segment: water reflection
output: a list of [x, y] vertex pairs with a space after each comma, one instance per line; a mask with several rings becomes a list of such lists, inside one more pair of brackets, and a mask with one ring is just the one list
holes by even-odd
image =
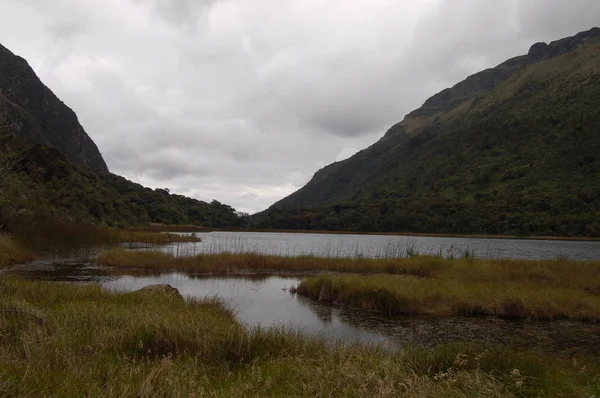
[[375, 343], [391, 349], [413, 345], [429, 346], [447, 342], [472, 341], [488, 344], [510, 345], [525, 349], [536, 346], [554, 350], [594, 353], [600, 352], [600, 325], [575, 322], [523, 322], [489, 318], [449, 318], [415, 317], [393, 318], [374, 313], [349, 308], [328, 306], [290, 293], [290, 288], [299, 282], [301, 276], [256, 274], [217, 276], [187, 275], [177, 272], [158, 274], [144, 272], [124, 274], [88, 263], [69, 262], [51, 263], [38, 262], [12, 269], [8, 273], [26, 278], [59, 281], [92, 282], [100, 283], [107, 289], [122, 291], [136, 290], [148, 285], [166, 283], [176, 288], [185, 296], [202, 298], [207, 297], [220, 297], [235, 312], [240, 320], [250, 326], [299, 328], [304, 334], [322, 337], [330, 341]]

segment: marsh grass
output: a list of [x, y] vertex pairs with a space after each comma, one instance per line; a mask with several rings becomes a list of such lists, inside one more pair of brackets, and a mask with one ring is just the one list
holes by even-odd
[[186, 242], [200, 242], [199, 238], [194, 235], [183, 235], [146, 231], [128, 230], [99, 227], [87, 224], [57, 223], [41, 223], [32, 228], [17, 229], [14, 234], [14, 239], [20, 246], [34, 251], [68, 257], [89, 257], [95, 255], [98, 251], [124, 244], [142, 244], [149, 248], [167, 244]]
[[379, 273], [421, 276], [430, 276], [449, 265], [444, 259], [436, 257], [422, 256], [400, 259], [337, 258], [324, 258], [312, 256], [299, 256], [293, 257], [265, 255], [253, 253], [234, 254], [230, 253], [212, 254], [201, 254], [193, 256], [178, 256], [158, 251], [131, 251], [123, 249], [114, 249], [103, 252], [96, 260], [99, 264], [120, 268], [133, 268], [159, 270], [175, 270], [199, 273], [224, 274], [246, 270], [269, 271], [288, 271], [292, 272], [319, 271]]
[[[0, 278], [0, 396], [86, 396], [129, 397], [234, 396], [382, 396], [431, 397], [591, 396], [598, 393], [598, 376], [600, 369], [597, 358], [551, 356], [536, 352], [518, 352], [508, 349], [460, 344], [446, 345], [428, 349], [415, 348], [396, 353], [386, 352], [374, 346], [330, 346], [321, 340], [302, 337], [296, 332], [279, 329], [248, 329], [236, 322], [233, 315], [216, 300], [184, 300], [139, 292], [119, 294], [103, 291], [99, 287], [24, 281]], [[23, 311], [44, 319], [41, 323], [19, 313], [5, 310]]]
[[389, 275], [323, 275], [306, 277], [295, 290], [298, 294], [321, 301], [332, 302], [362, 309], [379, 311], [392, 315], [482, 316], [492, 316], [519, 319], [529, 318], [543, 320], [569, 319], [596, 322], [600, 321], [600, 295], [590, 292], [589, 285], [596, 285], [598, 281], [581, 281], [550, 283], [546, 280], [527, 279], [527, 274], [523, 278], [505, 279], [499, 277], [495, 279], [491, 276], [469, 278], [469, 274], [444, 278], [414, 278]]
[[33, 254], [14, 241], [11, 235], [0, 233], [0, 268], [28, 261], [33, 259]]
[[195, 273], [214, 274], [236, 273], [241, 271], [330, 272], [326, 274], [306, 277], [297, 288], [297, 293], [307, 297], [395, 315], [404, 314], [428, 314], [448, 316], [494, 316], [521, 319], [528, 318], [548, 320], [557, 319], [569, 319], [600, 322], [600, 262], [578, 262], [561, 259], [553, 260], [485, 260], [468, 257], [458, 259], [424, 256], [394, 259], [336, 258], [320, 258], [311, 256], [283, 257], [254, 254], [215, 254], [180, 257], [158, 251], [133, 251], [114, 249], [101, 254], [96, 261], [103, 265], [124, 269], [148, 269], [162, 271], [176, 270]]

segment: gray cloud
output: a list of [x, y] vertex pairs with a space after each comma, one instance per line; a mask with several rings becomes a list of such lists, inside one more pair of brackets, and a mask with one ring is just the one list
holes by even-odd
[[0, 42], [29, 61], [45, 83], [78, 114], [81, 122], [98, 145], [112, 171], [152, 187], [160, 187], [205, 200], [216, 199], [244, 211], [259, 211], [306, 183], [316, 170], [372, 144], [391, 126], [433, 94], [473, 73], [525, 52], [534, 41], [550, 41], [588, 29], [600, 20], [600, 4], [595, 0], [508, 0], [500, 2], [473, 0], [427, 0], [423, 1], [361, 0], [204, 0], [7, 0], [0, 4]]

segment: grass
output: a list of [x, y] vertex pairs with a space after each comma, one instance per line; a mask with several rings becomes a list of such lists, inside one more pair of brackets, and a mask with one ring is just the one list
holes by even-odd
[[513, 318], [558, 319], [570, 319], [600, 322], [600, 262], [578, 262], [561, 259], [553, 260], [486, 260], [470, 257], [459, 259], [447, 259], [429, 256], [417, 256], [400, 259], [366, 259], [302, 257], [282, 257], [253, 254], [215, 254], [180, 257], [153, 251], [129, 251], [122, 249], [114, 249], [101, 254], [97, 260], [100, 264], [114, 267], [159, 270], [176, 270], [198, 273], [227, 274], [245, 270], [301, 272], [335, 272], [335, 274], [316, 275], [304, 279], [296, 289], [299, 294], [318, 300], [335, 302], [360, 308], [384, 312], [392, 315], [407, 314], [427, 314], [449, 316], [493, 316]]
[[80, 224], [53, 222], [51, 223], [39, 223], [34, 228], [26, 227], [14, 231], [13, 239], [22, 247], [46, 254], [57, 254], [61, 256], [85, 256], [97, 253], [99, 249], [104, 249], [127, 243], [139, 243], [151, 246], [182, 242], [200, 242], [199, 238], [194, 235], [181, 235], [148, 231], [128, 230], [100, 227], [88, 224]]
[[16, 243], [10, 235], [0, 233], [0, 268], [6, 267], [12, 265], [28, 261], [33, 259], [33, 254]]
[[157, 223], [150, 223], [149, 225], [145, 226], [129, 228], [129, 229], [138, 231], [155, 232], [173, 232], [177, 233], [180, 232], [186, 233], [205, 232], [210, 232], [215, 229], [194, 225], [169, 225]]
[[123, 249], [112, 249], [102, 253], [96, 261], [100, 264], [114, 267], [159, 270], [175, 270], [199, 273], [225, 274], [246, 270], [302, 272], [309, 271], [364, 272], [424, 276], [430, 276], [439, 269], [450, 265], [447, 261], [439, 257], [419, 256], [403, 259], [333, 258], [323, 258], [311, 256], [302, 256], [292, 257], [265, 255], [252, 253], [238, 254], [225, 253], [219, 254], [203, 254], [186, 257], [177, 256], [157, 251], [131, 251]]
[[139, 293], [117, 294], [104, 291], [98, 287], [2, 279], [0, 283], [0, 396], [87, 396], [132, 397], [229, 396], [314, 396], [499, 397], [591, 396], [599, 393], [598, 385], [600, 366], [597, 358], [549, 356], [541, 352], [519, 352], [506, 348], [459, 344], [445, 345], [429, 349], [414, 348], [393, 354], [371, 346], [330, 346], [321, 340], [304, 338], [295, 332], [276, 329], [245, 329], [219, 301], [182, 300], [156, 294]]
[[299, 285], [296, 290], [298, 294], [322, 301], [333, 302], [358, 308], [383, 312], [392, 315], [480, 316], [492, 316], [519, 319], [529, 318], [543, 320], [569, 319], [596, 322], [600, 321], [600, 296], [574, 287], [559, 287], [529, 283], [497, 281], [489, 282], [475, 282], [463, 280], [414, 278], [385, 275], [320, 275], [306, 278]]
[[123, 243], [137, 243], [162, 244], [188, 242], [199, 242], [202, 240], [194, 234], [188, 235], [180, 235], [172, 233], [164, 233], [149, 231], [121, 230], [115, 229], [117, 230], [109, 230], [109, 239]]

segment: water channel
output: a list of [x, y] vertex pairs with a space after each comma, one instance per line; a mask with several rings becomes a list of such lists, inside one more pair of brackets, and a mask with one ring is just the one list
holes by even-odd
[[413, 345], [430, 346], [442, 343], [466, 341], [506, 345], [521, 348], [542, 347], [555, 351], [600, 352], [600, 325], [566, 321], [554, 322], [514, 321], [492, 318], [477, 318], [389, 317], [350, 308], [330, 306], [292, 294], [289, 289], [298, 284], [303, 275], [283, 274], [275, 275], [247, 274], [220, 276], [191, 275], [173, 272], [159, 274], [139, 271], [122, 271], [99, 266], [84, 260], [53, 260], [49, 259], [18, 266], [6, 271], [5, 275], [15, 275], [28, 279], [83, 283], [100, 283], [104, 288], [116, 291], [133, 291], [148, 285], [166, 283], [176, 288], [185, 296], [202, 298], [219, 296], [236, 313], [240, 321], [251, 327], [282, 327], [299, 330], [306, 335], [322, 337], [332, 342], [360, 343], [375, 343], [390, 349], [396, 349]]

